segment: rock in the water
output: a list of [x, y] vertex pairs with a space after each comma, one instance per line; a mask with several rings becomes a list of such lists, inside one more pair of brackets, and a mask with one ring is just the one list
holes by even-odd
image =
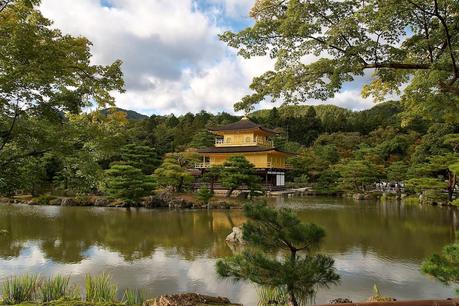
[[232, 232], [226, 237], [226, 241], [230, 243], [246, 244], [243, 238], [243, 234], [242, 227], [233, 227]]
[[103, 198], [96, 198], [94, 202], [94, 206], [103, 207], [105, 207], [109, 205], [109, 201], [107, 199]]
[[215, 297], [203, 295], [195, 293], [184, 293], [186, 294], [166, 295], [162, 296], [158, 298], [144, 302], [144, 306], [187, 306], [210, 305], [237, 305], [231, 303], [229, 299], [222, 297]]
[[78, 202], [75, 199], [71, 198], [63, 198], [61, 204], [61, 206], [78, 206]]
[[337, 299], [333, 299], [329, 301], [329, 304], [345, 304], [349, 303], [351, 304], [353, 303], [352, 300], [351, 300], [347, 298], [335, 298]]
[[62, 200], [61, 198], [58, 198], [50, 200], [49, 205], [56, 206], [60, 206], [62, 204]]

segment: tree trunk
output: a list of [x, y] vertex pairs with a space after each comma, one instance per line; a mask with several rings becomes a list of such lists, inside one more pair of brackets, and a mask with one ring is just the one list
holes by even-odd
[[289, 290], [289, 291], [288, 295], [289, 293], [288, 304], [290, 306], [299, 306], [298, 302], [297, 301], [294, 293]]
[[214, 187], [215, 181], [216, 180], [212, 179], [210, 185], [210, 190], [213, 195], [214, 193]]
[[453, 196], [456, 184], [457, 184], [457, 176], [454, 174], [450, 172], [448, 172], [448, 202], [452, 202], [453, 198]]
[[[287, 285], [287, 289], [289, 297], [288, 302], [289, 306], [297, 306], [299, 305], [296, 298], [291, 285]], [[295, 263], [297, 258], [296, 257], [297, 249], [296, 249], [292, 246], [291, 248], [290, 246], [291, 258], [292, 263]]]
[[177, 187], [177, 192], [180, 193], [182, 192], [184, 179], [181, 177], [179, 181], [179, 183]]
[[395, 187], [396, 195], [396, 199], [399, 200], [401, 199], [401, 189], [399, 183], [397, 182]]

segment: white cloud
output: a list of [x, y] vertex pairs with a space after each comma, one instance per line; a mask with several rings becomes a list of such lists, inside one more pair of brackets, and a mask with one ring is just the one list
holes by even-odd
[[[198, 112], [202, 109], [212, 112], [225, 111], [233, 112], [233, 104], [250, 92], [249, 88], [252, 78], [273, 67], [273, 61], [267, 57], [256, 58], [248, 60], [236, 56], [234, 51], [218, 40], [217, 34], [226, 30], [219, 25], [218, 19], [232, 20], [246, 17], [255, 0], [207, 0], [208, 5], [199, 10], [196, 0], [179, 0], [175, 1], [163, 0], [104, 0], [110, 3], [110, 7], [104, 7], [99, 0], [43, 0], [41, 8], [44, 15], [55, 21], [55, 26], [65, 33], [86, 36], [93, 44], [93, 62], [99, 64], [108, 64], [117, 59], [122, 59], [127, 92], [123, 94], [116, 94], [118, 106], [148, 114], [155, 113], [161, 114], [174, 113]], [[370, 107], [371, 103], [361, 98], [357, 91], [352, 89], [339, 94], [330, 102], [343, 106], [358, 109]], [[271, 107], [272, 103], [264, 102], [260, 106]]]

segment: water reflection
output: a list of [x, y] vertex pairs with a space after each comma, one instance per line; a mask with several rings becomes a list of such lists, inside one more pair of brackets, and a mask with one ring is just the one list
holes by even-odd
[[[7, 234], [0, 235], [0, 282], [9, 275], [33, 272], [49, 275], [57, 273], [72, 274], [72, 281], [82, 284], [85, 273], [98, 273], [103, 271], [111, 273], [121, 288], [132, 287], [145, 288], [149, 296], [173, 292], [192, 291], [217, 295], [224, 295], [248, 305], [256, 304], [256, 294], [253, 285], [219, 280], [214, 272], [214, 265], [217, 258], [230, 255], [231, 251], [224, 241], [232, 226], [241, 224], [244, 220], [240, 211], [173, 211], [129, 210], [94, 208], [76, 208], [13, 206], [0, 206], [0, 230], [7, 230]], [[392, 203], [355, 202], [342, 199], [325, 198], [277, 199], [275, 205], [295, 208], [303, 220], [318, 223], [328, 231], [323, 250], [335, 257], [337, 267], [343, 279], [341, 285], [319, 294], [317, 302], [325, 302], [334, 297], [349, 297], [357, 301], [369, 296], [374, 283], [378, 284], [383, 293], [399, 298], [425, 298], [454, 296], [454, 290], [427, 278], [419, 273], [419, 264], [423, 258], [440, 249], [454, 238], [455, 210], [436, 207], [405, 206]]]

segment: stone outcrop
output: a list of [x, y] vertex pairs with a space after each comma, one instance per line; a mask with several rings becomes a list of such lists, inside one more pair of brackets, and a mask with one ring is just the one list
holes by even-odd
[[233, 227], [232, 232], [226, 237], [226, 241], [229, 243], [241, 244], [245, 244], [245, 242], [243, 238], [243, 231], [241, 226], [239, 227]]
[[143, 306], [193, 306], [216, 305], [231, 305], [235, 306], [239, 304], [232, 304], [228, 298], [220, 297], [215, 297], [193, 293], [183, 293], [185, 294], [166, 295], [159, 297], [155, 299], [144, 302]]
[[79, 203], [73, 198], [63, 198], [61, 204], [61, 206], [78, 206]]
[[352, 300], [351, 300], [347, 298], [335, 298], [337, 299], [333, 299], [329, 301], [329, 304], [351, 304], [353, 303]]

